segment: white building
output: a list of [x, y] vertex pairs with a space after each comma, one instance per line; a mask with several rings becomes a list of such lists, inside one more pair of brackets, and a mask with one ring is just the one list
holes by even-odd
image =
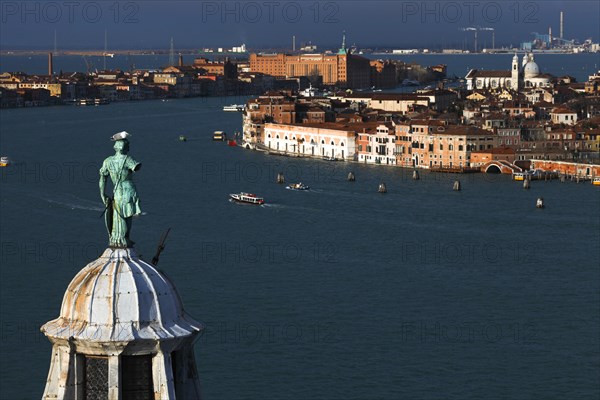
[[467, 90], [484, 89], [510, 89], [516, 91], [526, 88], [541, 87], [549, 87], [551, 84], [552, 76], [548, 74], [542, 74], [538, 65], [534, 60], [533, 53], [523, 55], [522, 65], [519, 67], [518, 56], [515, 54], [512, 61], [511, 70], [491, 70], [487, 71], [483, 70], [471, 69], [465, 78], [467, 83]]
[[236, 53], [245, 53], [247, 51], [246, 48], [245, 44], [240, 45], [242, 46], [234, 47], [232, 48], [231, 52]]
[[42, 400], [74, 400], [97, 399], [117, 400], [136, 399], [200, 399], [200, 390], [193, 348], [193, 344], [204, 327], [186, 313], [173, 283], [162, 273], [138, 257], [133, 249], [108, 248], [98, 259], [91, 262], [76, 275], [65, 292], [59, 317], [42, 325], [41, 330], [53, 344], [51, 363]]
[[267, 123], [264, 127], [262, 141], [267, 148], [285, 154], [307, 157], [319, 157], [334, 158], [338, 160], [354, 160], [356, 153], [356, 146], [355, 142], [356, 132], [351, 126], [339, 123], [330, 123], [312, 124], [292, 125]]
[[358, 132], [358, 161], [366, 163], [392, 165], [396, 165], [396, 159], [395, 150], [396, 145], [395, 134], [395, 127], [391, 124], [379, 124], [372, 130], [365, 130], [362, 132]]
[[578, 118], [577, 113], [574, 111], [565, 107], [559, 107], [552, 110], [551, 114], [551, 120], [553, 124], [558, 124], [573, 125], [577, 124]]
[[362, 104], [369, 108], [395, 113], [406, 114], [410, 112], [417, 106], [427, 107], [431, 104], [430, 96], [425, 94], [401, 93], [362, 93], [358, 92], [338, 97], [330, 97], [348, 103], [353, 103]]

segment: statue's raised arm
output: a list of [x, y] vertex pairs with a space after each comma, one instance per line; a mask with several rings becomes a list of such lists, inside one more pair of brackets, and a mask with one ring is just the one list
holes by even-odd
[[[129, 238], [132, 217], [141, 213], [139, 200], [133, 180], [133, 173], [141, 168], [141, 164], [136, 161], [128, 155], [129, 148], [128, 133], [123, 131], [112, 136], [114, 143], [115, 154], [105, 159], [100, 170], [99, 186], [101, 198], [106, 207], [105, 221], [109, 236], [109, 246], [120, 248], [132, 247], [133, 243]], [[106, 194], [106, 181], [109, 176], [113, 184], [113, 198]]]

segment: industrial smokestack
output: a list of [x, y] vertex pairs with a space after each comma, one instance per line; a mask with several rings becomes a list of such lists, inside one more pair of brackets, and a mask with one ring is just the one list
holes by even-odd
[[565, 37], [563, 35], [564, 33], [564, 14], [562, 10], [560, 13], [560, 38], [561, 40]]
[[179, 66], [183, 66], [183, 55], [181, 54], [179, 54], [178, 63]]
[[50, 51], [50, 53], [48, 53], [48, 75], [51, 76], [53, 75], [53, 55]]

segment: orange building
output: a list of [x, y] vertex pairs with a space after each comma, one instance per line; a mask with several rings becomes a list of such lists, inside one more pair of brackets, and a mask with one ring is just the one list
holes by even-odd
[[396, 125], [396, 155], [398, 160], [397, 164], [403, 166], [410, 166], [433, 169], [446, 168], [471, 168], [471, 152], [487, 150], [497, 147], [497, 136], [492, 132], [469, 126], [447, 125], [441, 121], [431, 120], [429, 121], [412, 121], [408, 130], [406, 124]]
[[194, 61], [193, 68], [198, 69], [204, 70], [207, 75], [212, 75], [223, 76], [227, 79], [233, 80], [237, 79], [237, 65], [233, 63], [228, 59], [222, 62], [216, 61], [211, 61], [205, 58], [196, 58]]
[[472, 166], [480, 167], [491, 161], [505, 161], [510, 163], [514, 163], [516, 159], [516, 151], [514, 148], [506, 147], [497, 147], [489, 149], [480, 151], [472, 152], [470, 161]]
[[370, 77], [371, 71], [369, 59], [352, 54], [343, 46], [337, 54], [305, 54], [297, 55], [275, 54], [249, 54], [250, 72], [264, 74], [282, 78], [304, 77], [321, 76], [323, 84], [352, 88], [363, 88], [370, 87]]

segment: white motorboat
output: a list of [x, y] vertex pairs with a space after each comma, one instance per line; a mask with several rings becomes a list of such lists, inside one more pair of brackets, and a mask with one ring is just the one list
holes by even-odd
[[242, 192], [238, 193], [230, 194], [230, 198], [235, 201], [243, 203], [253, 204], [257, 205], [261, 205], [265, 202], [263, 198], [259, 197], [254, 194]]

